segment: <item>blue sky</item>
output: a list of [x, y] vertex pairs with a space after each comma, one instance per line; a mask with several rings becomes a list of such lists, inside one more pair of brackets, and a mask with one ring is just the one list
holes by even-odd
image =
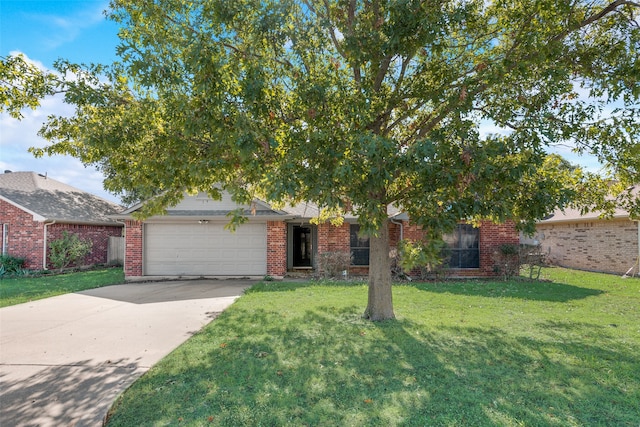
[[[31, 60], [47, 68], [51, 68], [57, 59], [62, 58], [78, 63], [110, 63], [116, 58], [115, 51], [118, 41], [116, 24], [105, 18], [102, 12], [108, 7], [108, 1], [41, 0], [0, 0], [0, 56], [6, 56], [12, 53], [21, 52]], [[56, 156], [37, 159], [27, 151], [31, 146], [42, 147], [48, 143], [36, 134], [49, 114], [72, 114], [73, 109], [61, 102], [61, 97], [52, 97], [45, 100], [41, 108], [36, 111], [25, 110], [23, 121], [16, 121], [4, 113], [0, 114], [0, 171], [32, 171], [44, 174], [73, 186], [113, 201], [119, 200], [102, 189], [103, 176], [93, 168], [86, 168], [77, 160], [67, 156]]]
[[[21, 52], [31, 60], [49, 69], [57, 59], [62, 58], [77, 63], [110, 63], [116, 58], [115, 51], [118, 41], [116, 24], [106, 19], [103, 12], [108, 7], [108, 1], [52, 0], [0, 0], [0, 56]], [[4, 113], [0, 114], [0, 172], [5, 170], [37, 172], [113, 201], [118, 201], [116, 197], [104, 191], [102, 185], [103, 175], [91, 167], [86, 168], [77, 160], [67, 156], [58, 156], [36, 159], [27, 151], [29, 147], [42, 147], [48, 143], [36, 134], [49, 114], [70, 115], [74, 110], [63, 103], [60, 96], [45, 99], [38, 111], [24, 110], [24, 120], [16, 121]], [[600, 166], [593, 158], [576, 157], [566, 146], [553, 149], [573, 163], [581, 164], [590, 171], [598, 171]], [[485, 125], [480, 132], [489, 133], [499, 130]]]

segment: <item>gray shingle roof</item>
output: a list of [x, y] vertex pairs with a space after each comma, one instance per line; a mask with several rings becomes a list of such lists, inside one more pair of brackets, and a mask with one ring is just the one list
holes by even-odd
[[107, 216], [123, 210], [120, 206], [89, 193], [42, 175], [32, 172], [6, 172], [0, 175], [0, 195], [15, 205], [23, 209], [50, 221], [54, 220], [67, 223], [98, 224], [118, 224]]

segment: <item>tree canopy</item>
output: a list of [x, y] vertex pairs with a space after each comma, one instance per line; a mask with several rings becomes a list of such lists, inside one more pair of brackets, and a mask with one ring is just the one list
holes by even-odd
[[[15, 74], [17, 59], [6, 58], [0, 71], [5, 108], [33, 105], [33, 97], [64, 90], [67, 101], [77, 107], [73, 118], [51, 117], [40, 133], [53, 143], [35, 154], [68, 153], [105, 172], [106, 190], [146, 198], [160, 194], [146, 208], [149, 215], [182, 198], [185, 189], [206, 191], [216, 197], [215, 184], [221, 184], [241, 202], [258, 195], [271, 202], [312, 200], [335, 216], [351, 210], [371, 235], [370, 300], [365, 315], [374, 320], [393, 317], [388, 257], [387, 206], [395, 203], [435, 236], [453, 228], [458, 221], [485, 218], [500, 221], [511, 219], [526, 228], [553, 210], [597, 193], [595, 189], [611, 190], [604, 179], [566, 168], [546, 155], [549, 145], [566, 143], [597, 156], [620, 182], [620, 188], [637, 181], [640, 164], [639, 142], [640, 4], [629, 1], [484, 0], [398, 1], [312, 0], [165, 1], [113, 0], [107, 15], [120, 24], [119, 62], [105, 67], [80, 67], [60, 61], [59, 76], [74, 74], [72, 79], [30, 71]], [[481, 124], [492, 124], [504, 129], [500, 134], [481, 134]], [[627, 205], [635, 214], [640, 212], [637, 199], [626, 198]]]

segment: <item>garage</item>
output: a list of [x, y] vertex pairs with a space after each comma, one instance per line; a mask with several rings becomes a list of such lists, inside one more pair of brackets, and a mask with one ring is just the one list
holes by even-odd
[[220, 221], [189, 221], [187, 222], [152, 222], [144, 224], [144, 275], [151, 276], [165, 275], [178, 276], [261, 276], [267, 273], [267, 235], [265, 223], [247, 223], [240, 225], [233, 233], [223, 228], [226, 222]]

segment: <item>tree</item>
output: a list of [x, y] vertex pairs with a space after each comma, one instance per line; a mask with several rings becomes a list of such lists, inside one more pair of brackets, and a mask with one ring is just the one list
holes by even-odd
[[[417, 1], [295, 0], [273, 1], [152, 1], [112, 0], [109, 16], [121, 25], [120, 62], [105, 68], [79, 68], [63, 62], [57, 67], [62, 76], [73, 70], [78, 78], [63, 82], [66, 100], [78, 107], [73, 118], [51, 118], [40, 133], [53, 143], [35, 154], [67, 153], [100, 167], [106, 176], [105, 187], [116, 193], [134, 192], [137, 198], [162, 193], [145, 207], [149, 215], [180, 199], [185, 189], [219, 195], [213, 185], [220, 184], [242, 202], [257, 194], [272, 202], [316, 201], [330, 218], [352, 210], [371, 239], [369, 294], [365, 317], [374, 320], [393, 318], [389, 252], [387, 205], [396, 204], [434, 237], [452, 229], [459, 220], [514, 218], [525, 229], [557, 206], [563, 207], [586, 195], [587, 181], [599, 179], [579, 171], [544, 167], [547, 146], [568, 141], [598, 156], [623, 183], [636, 181], [640, 169], [638, 108], [640, 64], [639, 4], [629, 1], [473, 0]], [[478, 128], [484, 120], [506, 129], [502, 135], [482, 136]], [[95, 78], [97, 70], [109, 77], [106, 83]], [[606, 188], [602, 178], [597, 188]]]

